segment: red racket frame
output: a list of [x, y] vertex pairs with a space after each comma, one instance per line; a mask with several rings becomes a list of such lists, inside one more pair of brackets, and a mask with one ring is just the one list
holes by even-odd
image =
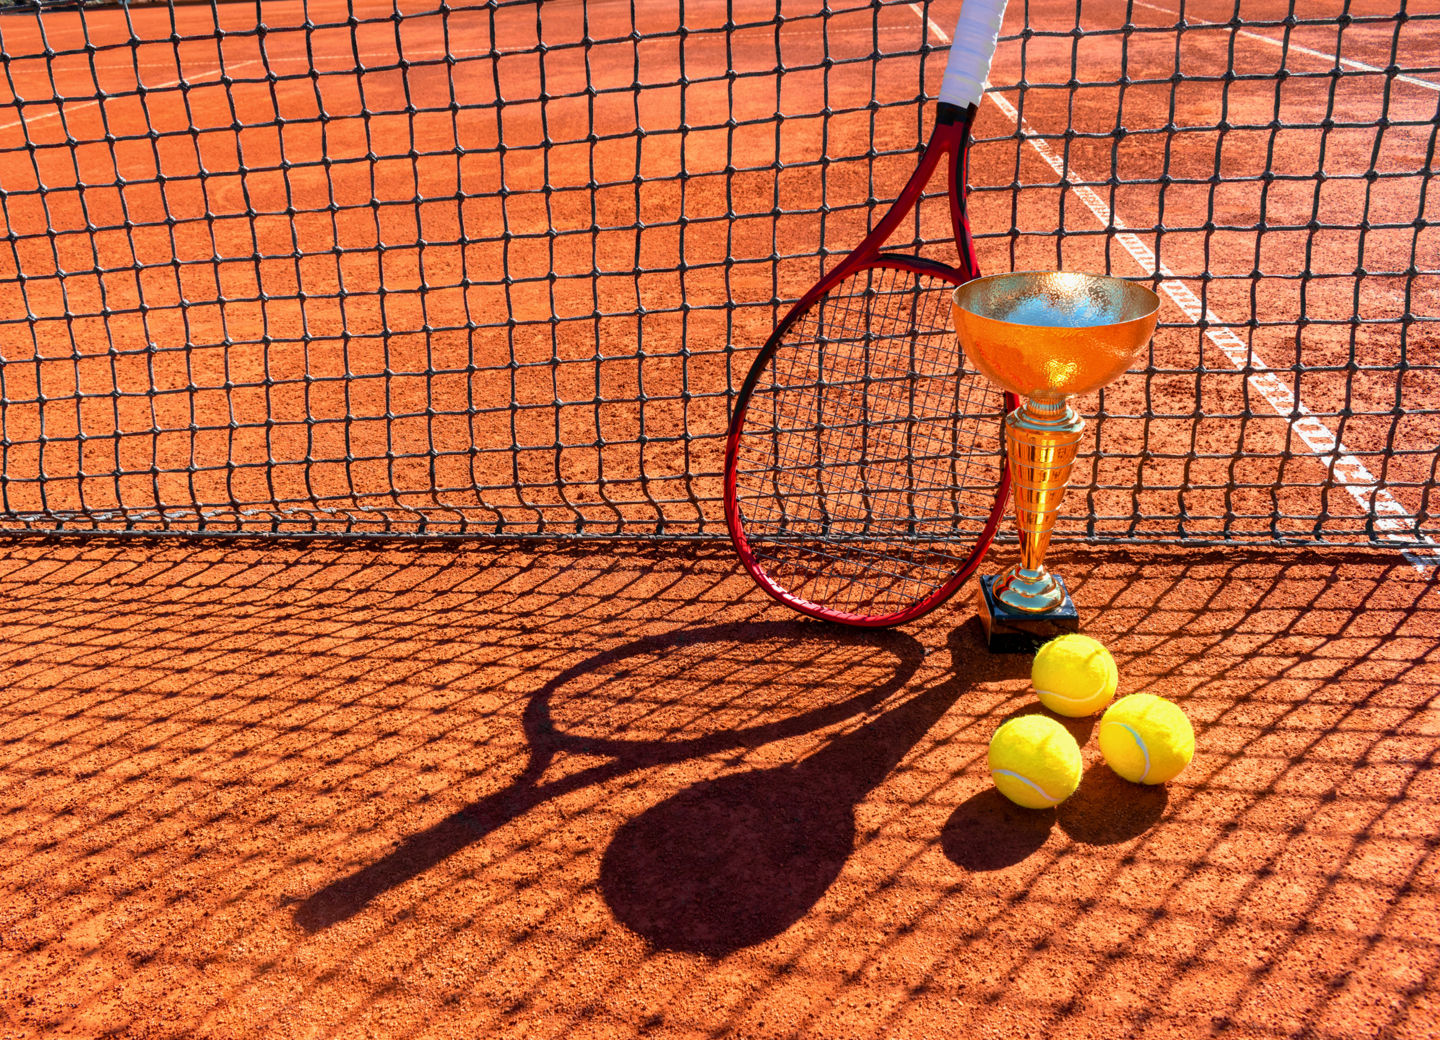
[[[976, 106], [961, 108], [941, 102], [938, 107], [936, 124], [918, 165], [890, 209], [860, 243], [793, 306], [772, 333], [753, 364], [739, 395], [727, 436], [724, 475], [724, 506], [728, 533], [743, 564], [757, 584], [780, 603], [811, 617], [855, 626], [888, 628], [922, 616], [948, 600], [978, 567], [993, 540], [1008, 501], [1011, 476], [1002, 440], [1000, 445], [1001, 473], [996, 503], [965, 564], [937, 591], [903, 610], [884, 615], [864, 615], [836, 609], [801, 598], [775, 583], [759, 564], [745, 534], [736, 493], [736, 456], [748, 405], [756, 383], [793, 324], [835, 285], [866, 266], [886, 266], [935, 277], [957, 286], [979, 275], [979, 269], [968, 219], [964, 185], [968, 184], [968, 147]], [[960, 270], [925, 258], [883, 252], [881, 247], [916, 204], [942, 158], [948, 159], [947, 184], [953, 230], [961, 264]], [[1018, 398], [1007, 390], [1003, 396], [1006, 414], [1019, 406]]]

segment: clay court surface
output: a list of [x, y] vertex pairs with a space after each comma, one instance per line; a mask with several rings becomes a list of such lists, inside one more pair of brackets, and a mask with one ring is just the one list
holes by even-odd
[[[1056, 813], [1013, 809], [993, 791], [983, 762], [990, 733], [1002, 719], [1032, 709], [1027, 658], [986, 655], [968, 602], [895, 633], [861, 635], [799, 620], [762, 598], [725, 549], [625, 545], [528, 550], [421, 545], [398, 548], [84, 541], [7, 543], [0, 554], [0, 828], [0, 1035], [515, 1037], [1433, 1037], [1440, 1015], [1439, 601], [1434, 583], [1388, 553], [1074, 550], [1055, 554], [1091, 631], [1115, 651], [1125, 693], [1149, 689], [1183, 703], [1200, 736], [1192, 767], [1161, 790], [1126, 785], [1098, 761], [1089, 721], [1072, 725], [1088, 763], [1080, 791]], [[598, 743], [621, 717], [635, 743]], [[598, 740], [579, 752], [554, 743], [573, 734]]]
[[[1028, 658], [986, 654], [969, 594], [903, 630], [868, 634], [801, 621], [760, 594], [724, 542], [717, 480], [730, 398], [775, 320], [899, 188], [917, 150], [919, 58], [857, 59], [940, 41], [907, 3], [773, 32], [756, 10], [690, 3], [684, 48], [668, 5], [556, 5], [344, 27], [345, 4], [273, 3], [262, 43], [247, 5], [220, 5], [226, 45], [169, 42], [169, 11], [136, 5], [144, 47], [107, 43], [123, 12], [91, 10], [91, 51], [73, 12], [3, 18], [5, 246], [2, 527], [21, 528], [716, 535], [711, 541], [516, 542], [21, 538], [0, 543], [0, 1037], [1084, 1037], [1425, 1038], [1440, 1034], [1440, 595], [1431, 558], [1349, 546], [1085, 546], [1076, 539], [1357, 540], [1433, 527], [1439, 299], [1433, 187], [1437, 60], [1417, 31], [1351, 26], [1346, 57], [1424, 71], [1392, 83], [1377, 131], [1377, 78], [1275, 80], [1274, 42], [1197, 29], [1128, 39], [1129, 90], [1070, 88], [1070, 38], [1030, 38], [1023, 117], [1127, 225], [1175, 276], [1213, 311], [1374, 473], [1369, 484], [1326, 466], [1257, 382], [1169, 296], [1147, 367], [1078, 405], [1092, 420], [1049, 562], [1068, 580], [1085, 628], [1114, 651], [1124, 693], [1154, 691], [1183, 705], [1199, 735], [1195, 763], [1164, 789], [1123, 784], [1099, 760], [1089, 720], [1071, 724], [1088, 766], [1079, 792], [1054, 813], [1011, 808], [990, 786], [984, 752], [997, 724], [1029, 710]], [[986, 271], [1060, 265], [1152, 277], [992, 100], [977, 123], [972, 214]], [[1233, 65], [1225, 118], [1283, 126], [1219, 134], [1216, 87], [1183, 83]], [[1114, 78], [1120, 38], [1079, 49], [1079, 80]], [[203, 36], [215, 9], [178, 5], [175, 32]], [[1074, 23], [1073, 3], [1029, 3], [1035, 25]], [[1135, 2], [1134, 23], [1164, 25], [1178, 5]], [[911, 231], [922, 240], [948, 225], [932, 199]], [[997, 55], [996, 84], [1021, 75], [1014, 39]], [[629, 41], [630, 18], [654, 19], [655, 43]], [[1326, 34], [1301, 26], [1293, 43], [1323, 53]], [[982, 574], [1012, 562], [1014, 541], [997, 544]], [[1285, 3], [1246, 4], [1247, 18], [1284, 17]], [[1185, 5], [1195, 19], [1229, 17], [1218, 3]], [[1292, 73], [1325, 67], [1296, 49]], [[766, 78], [778, 50], [795, 74]], [[929, 8], [947, 32], [957, 5]], [[820, 97], [842, 110], [821, 127]]]

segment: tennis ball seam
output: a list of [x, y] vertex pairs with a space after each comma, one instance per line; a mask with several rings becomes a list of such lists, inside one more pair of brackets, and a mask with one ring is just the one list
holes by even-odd
[[1037, 687], [1034, 689], [1037, 696], [1047, 696], [1062, 701], [1074, 703], [1082, 703], [1090, 701], [1102, 693], [1108, 684], [1108, 678], [1102, 678], [1091, 692], [1080, 695], [1067, 695], [1054, 691]]
[[997, 776], [1004, 776], [1019, 781], [1035, 791], [1041, 797], [1051, 805], [1057, 805], [1061, 800], [1053, 796], [1037, 783], [1029, 778], [1015, 771], [1006, 769], [991, 769], [992, 779]]
[[1151, 770], [1152, 765], [1147, 746], [1141, 736], [1130, 725], [1112, 720], [1107, 725], [1119, 727], [1129, 733], [1143, 756], [1146, 767], [1138, 780], [1142, 783], [1146, 782]]

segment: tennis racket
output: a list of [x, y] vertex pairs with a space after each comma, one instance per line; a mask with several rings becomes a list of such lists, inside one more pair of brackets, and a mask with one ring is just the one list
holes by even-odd
[[[863, 241], [791, 308], [762, 348], [738, 396], [728, 432], [724, 476], [726, 524], [744, 567], [767, 593], [803, 614], [854, 625], [887, 627], [920, 617], [948, 599], [978, 566], [1003, 515], [1009, 484], [1002, 420], [1019, 402], [967, 368], [951, 329], [951, 289], [979, 274], [964, 201], [970, 131], [994, 52], [1006, 0], [965, 0], [951, 48], [932, 135], [900, 195]], [[886, 241], [915, 206], [944, 158], [947, 162], [948, 197], [959, 266], [884, 250]]]

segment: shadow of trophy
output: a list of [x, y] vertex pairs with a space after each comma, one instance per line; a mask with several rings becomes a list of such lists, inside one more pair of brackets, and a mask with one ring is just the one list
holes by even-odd
[[1069, 272], [1021, 272], [977, 278], [958, 287], [953, 294], [954, 327], [962, 350], [971, 363], [997, 385], [1025, 398], [1023, 405], [1005, 417], [1006, 447], [1012, 481], [1021, 560], [998, 575], [980, 577], [980, 616], [991, 653], [1025, 652], [1057, 634], [1078, 630], [1078, 615], [1063, 580], [1046, 569], [1043, 560], [1085, 424], [1067, 399], [1102, 388], [1126, 371], [1150, 340], [1156, 326], [1159, 298], [1150, 288], [1114, 277]]

